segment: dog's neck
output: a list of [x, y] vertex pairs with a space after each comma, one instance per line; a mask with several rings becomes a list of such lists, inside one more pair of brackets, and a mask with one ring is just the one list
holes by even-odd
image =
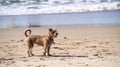
[[50, 40], [53, 40], [55, 38], [49, 34], [48, 36]]

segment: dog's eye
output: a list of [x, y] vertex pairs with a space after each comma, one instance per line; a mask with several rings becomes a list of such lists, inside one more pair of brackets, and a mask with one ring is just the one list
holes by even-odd
[[51, 32], [53, 33], [57, 32], [55, 31]]

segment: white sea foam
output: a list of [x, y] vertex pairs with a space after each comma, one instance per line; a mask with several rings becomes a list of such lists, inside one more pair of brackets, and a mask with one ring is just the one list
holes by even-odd
[[1, 4], [0, 9], [0, 15], [20, 15], [35, 14], [44, 14], [48, 13], [46, 14], [51, 13], [61, 13], [76, 12], [82, 12], [95, 11], [110, 10], [120, 9], [120, 2], [111, 2], [107, 3], [78, 3], [64, 4], [57, 5], [52, 3], [47, 3], [43, 4], [39, 5], [41, 4], [37, 5], [33, 4], [31, 5], [19, 4], [15, 4], [8, 6], [2, 6]]

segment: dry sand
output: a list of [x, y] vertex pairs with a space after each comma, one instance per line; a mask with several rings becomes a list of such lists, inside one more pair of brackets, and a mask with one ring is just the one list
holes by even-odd
[[[89, 27], [91, 26], [88, 26], [84, 27], [57, 27], [59, 34], [58, 38], [55, 39], [56, 44], [53, 44], [51, 50], [51, 54], [53, 55], [49, 57], [47, 56], [42, 56], [43, 50], [44, 49], [40, 46], [36, 45], [35, 46], [33, 49], [33, 53], [36, 55], [32, 57], [28, 57], [27, 54], [27, 44], [26, 46], [23, 42], [24, 34], [24, 28], [12, 29], [0, 29], [0, 67], [120, 67], [120, 26], [97, 26]], [[32, 34], [38, 34], [42, 35], [47, 33], [47, 28], [31, 28], [32, 30]]]

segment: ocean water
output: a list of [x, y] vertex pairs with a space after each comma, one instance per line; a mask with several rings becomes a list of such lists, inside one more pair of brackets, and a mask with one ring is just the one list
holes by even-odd
[[38, 27], [36, 26], [40, 27], [39, 26], [43, 27], [48, 26], [79, 26], [83, 25], [81, 26], [92, 25], [120, 25], [120, 10], [113, 10], [109, 11], [105, 10], [106, 11], [88, 12], [84, 12], [70, 13], [66, 13], [50, 14], [40, 14], [24, 15], [8, 15], [0, 16], [0, 28], [19, 27], [26, 27], [35, 26]]

